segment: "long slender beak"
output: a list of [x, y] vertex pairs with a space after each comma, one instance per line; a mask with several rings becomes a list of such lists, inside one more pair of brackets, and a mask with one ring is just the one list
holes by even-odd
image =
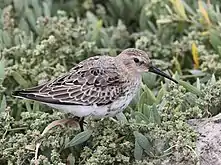
[[149, 68], [149, 72], [153, 72], [154, 73], [162, 76], [178, 84], [178, 82], [174, 79], [160, 70], [154, 66], [151, 65]]

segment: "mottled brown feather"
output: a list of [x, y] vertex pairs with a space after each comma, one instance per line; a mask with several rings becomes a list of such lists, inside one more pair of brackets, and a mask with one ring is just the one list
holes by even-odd
[[[62, 104], [85, 105], [104, 105], [109, 104], [115, 100], [124, 93], [122, 91], [123, 85], [126, 81], [120, 77], [122, 77], [117, 67], [115, 66], [114, 61], [108, 65], [100, 65], [105, 62], [100, 60], [105, 60], [105, 58], [99, 58], [95, 56], [84, 61], [80, 63], [76, 67], [72, 68], [70, 72], [55, 79], [51, 81], [37, 87], [26, 89], [23, 93], [28, 95], [26, 96], [31, 99], [49, 103]], [[107, 55], [106, 58], [110, 58]]]

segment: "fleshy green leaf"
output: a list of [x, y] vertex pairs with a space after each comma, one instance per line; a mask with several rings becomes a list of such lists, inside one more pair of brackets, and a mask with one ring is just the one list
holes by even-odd
[[11, 38], [10, 34], [6, 31], [3, 31], [2, 36], [3, 41], [6, 47], [10, 47], [11, 45]]
[[153, 110], [153, 107], [150, 108], [149, 120], [152, 124], [153, 123], [155, 122]]
[[213, 48], [218, 52], [219, 52], [218, 48], [221, 44], [221, 38], [219, 36], [219, 32], [217, 30], [211, 29], [209, 33], [210, 35], [209, 36], [210, 42]]
[[49, 4], [45, 2], [42, 2], [44, 14], [44, 16], [49, 17], [51, 16], [51, 12]]
[[214, 74], [212, 74], [212, 76], [210, 80], [210, 85], [212, 85], [216, 83], [216, 79]]
[[4, 61], [2, 59], [0, 62], [0, 79], [3, 80], [5, 75]]
[[195, 87], [192, 85], [184, 81], [180, 80], [178, 80], [179, 84], [181, 85], [190, 92], [197, 95], [198, 96], [202, 96], [203, 94], [202, 90], [201, 92], [197, 87]]
[[174, 75], [173, 74], [173, 78], [176, 80], [179, 80], [180, 78], [179, 73], [176, 71]]
[[181, 0], [169, 0], [171, 1], [176, 12], [179, 16], [185, 20], [187, 20], [187, 17], [184, 6]]
[[93, 131], [91, 130], [86, 130], [82, 132], [81, 132], [74, 137], [70, 142], [66, 144], [65, 148], [66, 148], [70, 147], [75, 146], [84, 142], [88, 140], [91, 136]]
[[144, 90], [144, 93], [143, 91], [140, 97], [138, 105], [137, 103], [138, 107], [138, 111], [141, 112], [142, 112], [144, 102], [145, 104], [147, 100], [147, 94]]
[[136, 160], [141, 160], [142, 158], [143, 153], [143, 149], [138, 143], [136, 139], [135, 141], [135, 145], [134, 152], [134, 156]]
[[149, 120], [149, 117], [151, 112], [149, 111], [151, 111], [150, 107], [152, 107], [146, 104], [144, 104], [143, 107], [143, 113]]
[[118, 113], [116, 116], [116, 117], [118, 120], [119, 121], [122, 123], [128, 123], [126, 116], [121, 112], [122, 113]]
[[182, 73], [182, 71], [180, 63], [176, 57], [173, 57], [173, 61], [175, 65], [176, 72], [180, 73], [178, 74], [181, 75]]
[[199, 77], [198, 79], [197, 77], [196, 86], [199, 91], [201, 89], [201, 85]]
[[34, 102], [33, 106], [33, 110], [34, 112], [38, 112], [40, 110], [39, 105], [39, 103], [38, 102]]
[[40, 17], [42, 14], [42, 9], [39, 3], [39, 1], [35, 0], [31, 0], [32, 6], [36, 17]]
[[161, 118], [159, 113], [155, 104], [152, 106], [152, 110], [154, 118], [154, 122], [158, 124], [159, 126], [161, 123]]
[[15, 79], [17, 83], [24, 87], [28, 87], [28, 82], [17, 72], [13, 72], [12, 75], [14, 79]]
[[189, 4], [186, 3], [188, 2], [182, 1], [184, 7], [187, 12], [193, 15], [196, 15], [196, 12], [191, 8]]
[[[27, 22], [24, 18], [22, 18], [19, 20], [18, 27], [22, 30], [23, 30], [27, 32], [29, 32], [30, 28], [29, 30], [29, 26]], [[16, 35], [15, 34], [14, 42], [15, 40], [15, 44], [21, 44], [21, 40], [20, 36]]]
[[162, 86], [158, 93], [156, 100], [156, 104], [159, 104], [161, 101], [166, 92], [165, 86], [163, 84]]
[[28, 24], [29, 24], [33, 31], [37, 33], [36, 28], [36, 18], [34, 13], [30, 8], [26, 8], [25, 11], [25, 16], [28, 22]]
[[144, 86], [144, 90], [147, 94], [146, 97], [147, 95], [147, 100], [144, 102], [147, 103], [149, 105], [151, 105], [156, 102], [156, 98], [151, 90], [146, 86]]
[[136, 121], [139, 123], [139, 122], [143, 121], [147, 123], [149, 123], [149, 121], [148, 117], [143, 114], [144, 113], [138, 112], [133, 113], [135, 114]]
[[156, 80], [156, 74], [148, 73], [144, 73], [142, 77], [144, 84], [145, 84], [149, 87], [151, 88], [155, 86]]
[[6, 99], [4, 95], [3, 95], [1, 103], [0, 112], [0, 113], [5, 111], [6, 107]]
[[137, 131], [134, 131], [135, 140], [137, 141], [141, 148], [142, 147], [145, 151], [146, 152], [149, 154], [152, 154], [152, 146], [150, 141], [142, 134]]
[[32, 108], [31, 107], [30, 102], [26, 101], [25, 103], [27, 111], [30, 112], [32, 112]]
[[18, 13], [22, 12], [23, 8], [24, 8], [24, 4], [23, 1], [19, 0], [13, 0], [13, 4], [14, 10]]

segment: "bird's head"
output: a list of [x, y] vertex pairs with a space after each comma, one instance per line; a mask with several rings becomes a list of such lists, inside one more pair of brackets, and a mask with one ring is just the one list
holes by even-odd
[[127, 69], [131, 70], [137, 73], [149, 72], [153, 72], [154, 73], [162, 76], [167, 78], [176, 83], [179, 83], [171, 77], [160, 70], [154, 66], [153, 65], [149, 57], [150, 55], [150, 53], [148, 53], [139, 49], [132, 48], [128, 48], [121, 52], [119, 55], [120, 60], [122, 60], [124, 65], [125, 65]]

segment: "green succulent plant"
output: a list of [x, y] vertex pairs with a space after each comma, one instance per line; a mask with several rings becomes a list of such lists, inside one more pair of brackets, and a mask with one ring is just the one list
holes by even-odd
[[[39, 164], [151, 164], [195, 164], [200, 161], [195, 151], [197, 133], [187, 124], [188, 119], [207, 117], [220, 113], [220, 92], [221, 85], [219, 80], [221, 67], [220, 62], [220, 48], [221, 42], [220, 29], [220, 1], [216, 0], [210, 2], [206, 1], [174, 0], [167, 1], [153, 0], [126, 0], [122, 1], [112, 0], [103, 1], [97, 0], [83, 0], [44, 1], [34, 0], [29, 1], [5, 0], [0, 3], [0, 143], [0, 163], [5, 164], [35, 164], [36, 155]], [[143, 74], [143, 83], [140, 91], [125, 112], [112, 119], [106, 119], [98, 121], [88, 120], [87, 126], [84, 132], [80, 132], [75, 126], [67, 125], [59, 127], [47, 127], [48, 124], [56, 120], [64, 119], [69, 116], [32, 101], [19, 101], [11, 96], [12, 91], [19, 88], [29, 87], [58, 76], [71, 68], [75, 64], [91, 56], [108, 54], [114, 56], [127, 47], [134, 47], [151, 52], [151, 58], [154, 64], [166, 72], [170, 73], [174, 72], [174, 77], [180, 84], [176, 85], [165, 80], [165, 84], [155, 75], [149, 73]]]

